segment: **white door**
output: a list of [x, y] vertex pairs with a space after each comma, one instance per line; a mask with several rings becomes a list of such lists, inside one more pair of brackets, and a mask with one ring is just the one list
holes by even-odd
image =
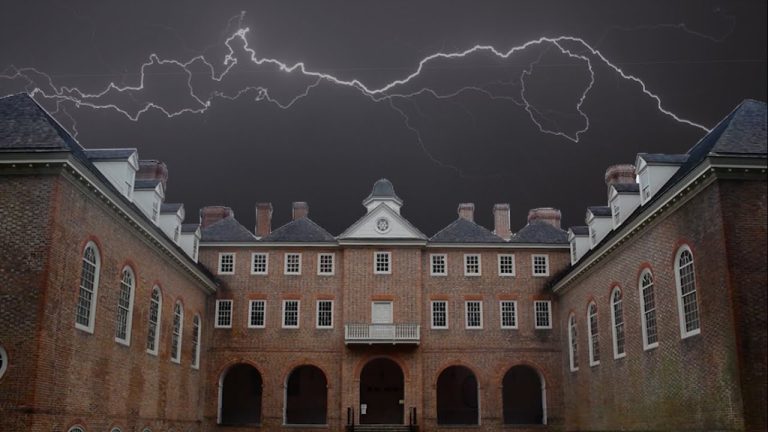
[[392, 302], [385, 302], [377, 301], [372, 303], [372, 324], [389, 324], [393, 323], [393, 307]]

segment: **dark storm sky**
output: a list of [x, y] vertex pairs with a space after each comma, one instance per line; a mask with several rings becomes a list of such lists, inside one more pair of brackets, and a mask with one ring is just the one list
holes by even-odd
[[[484, 54], [431, 62], [403, 92], [431, 89], [443, 95], [473, 86], [452, 98], [438, 99], [428, 93], [374, 102], [356, 89], [323, 81], [288, 109], [255, 99], [255, 91], [233, 101], [215, 97], [206, 112], [169, 117], [152, 108], [135, 122], [112, 109], [94, 109], [63, 102], [57, 118], [70, 130], [75, 126], [84, 147], [137, 147], [143, 159], [161, 159], [169, 165], [168, 202], [185, 202], [188, 222], [197, 221], [197, 209], [205, 205], [229, 205], [246, 227], [253, 228], [255, 202], [270, 201], [275, 205], [274, 227], [289, 220], [291, 201], [308, 200], [311, 218], [336, 235], [355, 221], [364, 210], [360, 203], [376, 179], [387, 176], [406, 203], [402, 213], [429, 236], [454, 219], [458, 202], [475, 202], [477, 220], [491, 229], [491, 206], [497, 202], [511, 202], [513, 230], [523, 226], [529, 207], [552, 206], [563, 210], [564, 226], [582, 224], [586, 205], [605, 205], [604, 169], [612, 163], [632, 163], [637, 152], [685, 152], [704, 132], [661, 113], [637, 83], [625, 79], [591, 55], [595, 82], [581, 108], [590, 123], [577, 142], [538, 130], [531, 114], [546, 128], [572, 137], [587, 124], [576, 109], [581, 94], [589, 84], [590, 74], [585, 62], [563, 55], [552, 44], [536, 46], [503, 60]], [[0, 72], [10, 76], [19, 68], [32, 67], [51, 76], [55, 89], [73, 85], [84, 92], [100, 92], [110, 83], [138, 86], [140, 66], [152, 54], [185, 62], [201, 54], [221, 72], [227, 49], [223, 42], [241, 25], [251, 28], [246, 38], [259, 57], [276, 59], [289, 64], [304, 62], [309, 69], [376, 88], [413, 73], [421, 59], [436, 52], [461, 51], [483, 43], [504, 51], [533, 39], [569, 35], [583, 39], [626, 73], [640, 78], [670, 112], [710, 128], [745, 98], [766, 100], [766, 6], [764, 1], [619, 2], [421, 1], [371, 1], [337, 2], [284, 0], [272, 2], [157, 2], [8, 2], [0, 8]], [[215, 90], [231, 95], [249, 84], [269, 87], [270, 95], [285, 104], [315, 81], [262, 66], [249, 65], [241, 46], [235, 46], [239, 64], [220, 84], [211, 81], [199, 64], [191, 68], [195, 93], [207, 97]], [[150, 100], [170, 111], [196, 106], [186, 86], [187, 75], [177, 66], [149, 67], [143, 90], [93, 99], [100, 104], [113, 103], [130, 113]], [[39, 87], [50, 94], [54, 91], [44, 76], [27, 71], [23, 77], [0, 79], [0, 96]], [[530, 67], [523, 94], [533, 114], [519, 106], [523, 72]], [[37, 101], [54, 110], [56, 100], [39, 97]]]

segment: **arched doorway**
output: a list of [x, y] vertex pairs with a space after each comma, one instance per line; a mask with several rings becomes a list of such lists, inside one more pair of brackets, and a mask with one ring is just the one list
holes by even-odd
[[437, 395], [437, 424], [442, 425], [479, 425], [479, 392], [478, 383], [474, 373], [469, 369], [463, 366], [452, 366], [445, 369], [438, 378], [436, 391]]
[[260, 424], [261, 420], [262, 390], [262, 377], [258, 370], [249, 364], [237, 364], [225, 371], [220, 380], [219, 404], [219, 424], [226, 425], [253, 425]]
[[[367, 424], [403, 424], [404, 414], [404, 378], [403, 373], [399, 365], [390, 359], [384, 358], [378, 358], [367, 363], [361, 372], [360, 381], [360, 423]], [[362, 410], [365, 405], [365, 412]]]
[[309, 365], [296, 367], [290, 374], [286, 383], [286, 391], [285, 424], [327, 424], [327, 382], [325, 374], [319, 368]]
[[543, 381], [536, 370], [528, 366], [518, 365], [509, 369], [505, 375], [502, 382], [503, 414], [504, 424], [545, 424], [545, 398]]

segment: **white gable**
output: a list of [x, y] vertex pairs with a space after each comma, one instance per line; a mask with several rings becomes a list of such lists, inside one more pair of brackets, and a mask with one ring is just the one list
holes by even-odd
[[379, 239], [406, 239], [423, 240], [427, 237], [417, 229], [390, 207], [384, 203], [380, 203], [377, 207], [371, 210], [339, 236], [339, 239], [350, 239], [354, 238], [378, 240]]

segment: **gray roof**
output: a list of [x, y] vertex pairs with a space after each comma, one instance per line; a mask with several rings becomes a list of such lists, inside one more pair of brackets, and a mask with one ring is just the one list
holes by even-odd
[[117, 148], [113, 149], [86, 149], [85, 151], [88, 158], [95, 161], [102, 160], [125, 160], [129, 158], [134, 154], [137, 153], [137, 149], [133, 148]]
[[610, 207], [606, 206], [590, 206], [589, 208], [588, 206], [588, 211], [592, 213], [595, 217], [611, 217], [612, 213]]
[[229, 217], [221, 220], [201, 229], [201, 238], [203, 242], [252, 242], [256, 241], [256, 237], [249, 231], [233, 218]]
[[471, 221], [461, 218], [459, 218], [430, 238], [429, 241], [432, 243], [504, 243], [503, 239], [497, 236], [487, 229]]
[[164, 214], [167, 213], [176, 213], [185, 206], [181, 203], [163, 203], [161, 206], [160, 212]]
[[181, 225], [181, 230], [183, 233], [194, 232], [199, 228], [199, 224], [195, 223], [185, 223]]
[[134, 189], [137, 190], [156, 189], [157, 185], [161, 183], [161, 181], [156, 179], [150, 179], [146, 180], [135, 180], [134, 183]]
[[310, 242], [336, 242], [336, 238], [307, 217], [303, 217], [288, 223], [278, 228], [268, 235], [260, 239], [265, 242], [295, 242], [299, 243]]
[[628, 193], [639, 194], [639, 184], [635, 183], [621, 183], [617, 184], [613, 184], [612, 187], [619, 193]]
[[567, 232], [543, 221], [533, 221], [512, 236], [509, 243], [527, 243], [550, 244], [559, 244], [568, 243]]
[[683, 163], [687, 160], [688, 156], [687, 154], [671, 154], [649, 153], [638, 153], [637, 157], [640, 157], [650, 164], [662, 164], [679, 165]]
[[75, 142], [53, 118], [48, 115], [33, 99], [26, 94], [18, 94], [0, 98], [0, 151], [45, 151], [70, 150], [71, 143], [69, 141]]
[[371, 194], [363, 201], [365, 202], [371, 200], [375, 198], [390, 198], [402, 203], [402, 200], [395, 194], [394, 188], [392, 184], [388, 179], [383, 178], [375, 181]]
[[581, 236], [588, 236], [589, 234], [589, 228], [586, 226], [573, 226], [568, 229], [573, 232], [574, 235]]

